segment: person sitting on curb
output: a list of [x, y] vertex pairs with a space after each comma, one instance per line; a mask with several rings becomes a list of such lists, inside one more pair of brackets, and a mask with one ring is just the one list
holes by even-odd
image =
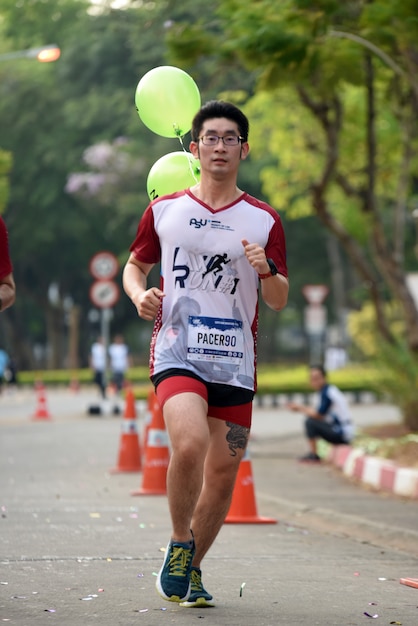
[[300, 412], [306, 414], [305, 429], [310, 447], [310, 452], [298, 459], [303, 462], [320, 462], [320, 458], [317, 452], [317, 440], [322, 439], [332, 444], [349, 444], [354, 435], [354, 426], [352, 422], [347, 401], [343, 393], [334, 385], [328, 384], [326, 371], [322, 365], [311, 365], [310, 370], [310, 384], [312, 388], [319, 392], [319, 406], [316, 408], [293, 402], [288, 403], [287, 407], [293, 411]]

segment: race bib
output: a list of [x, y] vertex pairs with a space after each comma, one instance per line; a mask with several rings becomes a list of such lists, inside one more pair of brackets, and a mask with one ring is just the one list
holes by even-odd
[[244, 340], [242, 322], [238, 320], [222, 318], [217, 318], [198, 316], [189, 316], [187, 356], [188, 360], [197, 361], [212, 361], [238, 365], [242, 362], [244, 347]]

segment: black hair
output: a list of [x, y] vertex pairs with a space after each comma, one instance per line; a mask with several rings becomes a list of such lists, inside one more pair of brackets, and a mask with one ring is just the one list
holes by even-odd
[[323, 376], [325, 378], [327, 377], [327, 373], [324, 366], [321, 364], [314, 364], [310, 365], [310, 370], [312, 370], [314, 369], [319, 371]]
[[207, 119], [218, 118], [225, 118], [233, 121], [237, 124], [242, 141], [245, 142], [248, 140], [249, 127], [249, 123], [248, 119], [242, 111], [232, 103], [220, 100], [212, 100], [203, 105], [193, 118], [191, 131], [192, 141], [197, 142], [203, 125]]

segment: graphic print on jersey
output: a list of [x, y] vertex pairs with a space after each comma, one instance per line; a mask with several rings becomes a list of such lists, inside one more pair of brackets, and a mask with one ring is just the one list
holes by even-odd
[[231, 262], [227, 257], [227, 253], [223, 254], [217, 254], [213, 256], [207, 265], [207, 268], [205, 272], [202, 276], [203, 279], [208, 273], [212, 272], [216, 274], [222, 271], [224, 265]]
[[[186, 253], [177, 246], [174, 250], [174, 255], [172, 269], [174, 276], [174, 284], [175, 288], [186, 289], [186, 287], [191, 290], [196, 289], [200, 291], [215, 291], [219, 290], [222, 293], [229, 293], [233, 296], [236, 291], [239, 281], [237, 277], [237, 271], [230, 266], [231, 260], [228, 256], [228, 253], [219, 253], [211, 256]], [[181, 255], [181, 261], [178, 259]]]

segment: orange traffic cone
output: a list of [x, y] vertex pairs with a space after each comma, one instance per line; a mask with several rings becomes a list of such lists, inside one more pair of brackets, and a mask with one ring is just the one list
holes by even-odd
[[131, 492], [131, 495], [166, 495], [166, 478], [169, 460], [169, 454], [168, 435], [166, 430], [162, 412], [155, 394], [154, 395], [152, 406], [152, 415], [151, 424], [149, 429], [145, 455], [145, 467], [144, 467], [142, 484], [139, 490]]
[[137, 428], [136, 419], [135, 398], [132, 389], [128, 388], [126, 392], [126, 398], [124, 416], [122, 423], [122, 428], [118, 460], [117, 466], [109, 471], [112, 473], [125, 472], [138, 472], [142, 470], [140, 443]]
[[248, 449], [240, 463], [231, 504], [225, 523], [245, 523], [252, 524], [256, 523], [273, 524], [277, 523], [276, 519], [258, 516], [254, 491], [254, 485], [251, 462], [249, 456]]
[[48, 410], [47, 406], [45, 388], [42, 382], [37, 382], [35, 387], [37, 396], [37, 403], [36, 410], [32, 418], [34, 421], [43, 420], [50, 420], [51, 416]]

